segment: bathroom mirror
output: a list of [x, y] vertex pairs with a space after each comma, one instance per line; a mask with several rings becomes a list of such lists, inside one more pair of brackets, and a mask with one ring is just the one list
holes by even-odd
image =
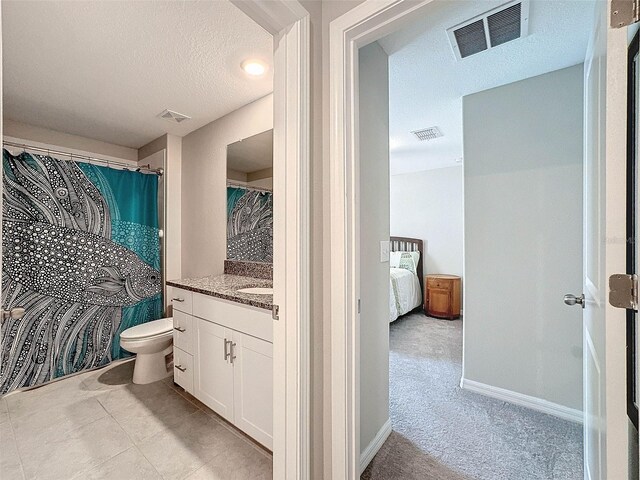
[[273, 176], [273, 130], [269, 130], [234, 143], [227, 146], [227, 260], [273, 263], [273, 200], [272, 196]]

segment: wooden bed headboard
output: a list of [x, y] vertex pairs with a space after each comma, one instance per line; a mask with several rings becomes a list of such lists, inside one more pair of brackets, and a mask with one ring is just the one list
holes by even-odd
[[424, 287], [423, 258], [424, 254], [423, 249], [423, 240], [414, 238], [404, 237], [398, 237], [390, 236], [390, 252], [398, 251], [403, 252], [418, 251], [420, 254], [417, 268], [417, 272], [421, 289], [424, 295]]

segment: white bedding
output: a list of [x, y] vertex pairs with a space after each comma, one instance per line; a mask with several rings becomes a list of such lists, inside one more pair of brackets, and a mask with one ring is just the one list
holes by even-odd
[[422, 304], [422, 294], [418, 277], [413, 272], [406, 269], [390, 267], [390, 272], [390, 323], [397, 319], [398, 317], [407, 313]]

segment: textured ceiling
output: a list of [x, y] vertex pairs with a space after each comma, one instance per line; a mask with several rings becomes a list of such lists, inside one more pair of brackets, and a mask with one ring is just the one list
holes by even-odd
[[[261, 78], [249, 78], [239, 67], [245, 58], [259, 58], [272, 66], [272, 37], [228, 1], [60, 1], [37, 2], [3, 0], [2, 5], [4, 91], [3, 95], [4, 115], [14, 120], [125, 146], [137, 148], [166, 133], [184, 135], [272, 91], [272, 68]], [[193, 119], [177, 124], [155, 117], [166, 108], [189, 116]]]
[[[462, 1], [456, 0], [441, 0], [435, 2], [421, 19], [409, 26], [378, 41], [389, 55], [390, 87], [390, 150], [391, 174], [397, 174], [457, 165], [463, 155], [462, 138], [462, 96], [581, 63], [585, 56], [594, 8], [593, 2], [588, 0], [530, 0], [529, 36], [466, 58], [460, 61], [456, 60], [447, 36], [446, 29], [505, 3], [505, 0]], [[436, 140], [419, 142], [409, 131], [437, 125], [445, 136]]]

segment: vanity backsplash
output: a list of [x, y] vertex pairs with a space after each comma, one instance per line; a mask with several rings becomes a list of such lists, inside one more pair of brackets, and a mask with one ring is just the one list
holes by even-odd
[[225, 260], [224, 265], [224, 274], [245, 276], [263, 279], [273, 279], [273, 267], [272, 263], [253, 262], [249, 261]]

